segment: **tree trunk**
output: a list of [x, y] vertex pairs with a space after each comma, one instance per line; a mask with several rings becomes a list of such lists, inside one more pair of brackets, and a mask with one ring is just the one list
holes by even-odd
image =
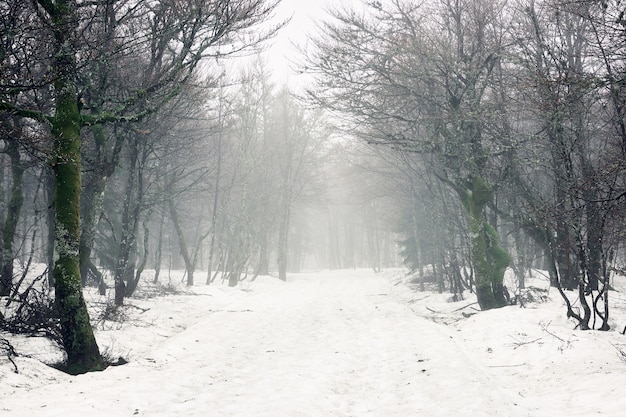
[[80, 244], [79, 250], [80, 258], [80, 269], [83, 287], [88, 283], [88, 275], [91, 269], [91, 253], [95, 238], [99, 216], [101, 212], [104, 193], [106, 182], [106, 177], [95, 174], [93, 180], [83, 192], [83, 211]]
[[505, 306], [507, 303], [504, 293], [503, 280], [505, 271], [510, 261], [509, 255], [498, 246], [496, 231], [486, 222], [484, 211], [491, 197], [491, 190], [480, 177], [474, 177], [471, 183], [466, 184], [466, 188], [459, 192], [464, 206], [470, 217], [471, 254], [475, 272], [475, 280], [476, 290], [479, 306], [484, 310]]
[[[80, 255], [81, 274], [83, 285], [87, 285], [88, 273], [94, 270], [95, 266], [91, 260], [91, 254], [94, 243], [98, 225], [99, 219], [102, 213], [102, 208], [107, 179], [112, 176], [117, 165], [124, 140], [122, 134], [116, 137], [111, 159], [107, 161], [104, 149], [106, 142], [106, 137], [103, 126], [92, 126], [91, 130], [95, 138], [96, 154], [93, 166], [91, 179], [83, 189], [82, 193]], [[101, 275], [95, 274], [98, 280], [100, 289], [104, 286], [101, 279]], [[91, 109], [92, 114], [98, 114], [97, 109]]]
[[520, 229], [519, 225], [515, 225], [514, 234], [514, 240], [518, 259], [518, 263], [516, 273], [517, 283], [518, 289], [525, 289], [525, 274], [527, 268], [528, 270], [526, 251], [527, 253], [527, 236], [522, 237], [521, 229]]
[[123, 207], [121, 227], [121, 234], [119, 250], [114, 279], [115, 291], [115, 305], [119, 306], [123, 305], [124, 298], [127, 294], [126, 284], [125, 280], [128, 275], [127, 270], [129, 266], [130, 253], [134, 245], [136, 229], [135, 225], [137, 220], [131, 218], [131, 209], [136, 178], [136, 168], [139, 151], [137, 139], [133, 138], [130, 142], [130, 162]]
[[148, 218], [143, 223], [143, 248], [141, 257], [135, 271], [134, 276], [130, 273], [127, 282], [126, 295], [131, 296], [137, 288], [139, 284], [141, 277], [147, 263], [149, 255], [149, 237]]
[[222, 120], [222, 108], [220, 105], [219, 112], [220, 130], [218, 134], [217, 153], [217, 159], [216, 163], [217, 167], [212, 207], [211, 228], [211, 238], [209, 248], [207, 271], [206, 285], [210, 284], [212, 280], [211, 278], [212, 274], [213, 262], [215, 254], [215, 250], [216, 232], [219, 203], [221, 179], [222, 157], [222, 133], [223, 129]]
[[287, 208], [283, 217], [280, 222], [279, 230], [278, 243], [278, 259], [279, 279], [283, 281], [287, 280], [286, 274], [287, 270], [288, 235], [289, 231], [290, 210]]
[[603, 232], [603, 223], [601, 217], [599, 206], [597, 202], [598, 198], [592, 191], [587, 197], [586, 207], [587, 237], [586, 242], [588, 258], [587, 270], [588, 276], [588, 282], [586, 292], [599, 291], [599, 284], [602, 280], [603, 258], [603, 246], [602, 242]]
[[376, 206], [374, 203], [370, 203], [367, 208], [368, 223], [369, 227], [366, 226], [366, 233], [368, 245], [369, 258], [369, 263], [374, 271], [376, 273], [380, 272], [381, 268], [380, 253], [380, 242], [377, 219]]
[[238, 272], [232, 271], [230, 271], [228, 275], [228, 286], [230, 287], [236, 287], [240, 279], [240, 275], [242, 275]]
[[155, 270], [155, 274], [153, 282], [156, 284], [159, 280], [160, 273], [162, 260], [162, 254], [163, 232], [165, 220], [165, 211], [163, 208], [161, 215], [161, 217], [159, 229], [159, 233], [157, 241], [157, 247], [155, 253], [154, 266]]
[[184, 261], [187, 272], [187, 286], [194, 286], [194, 276], [193, 276], [195, 268], [194, 262], [192, 262], [182, 227], [180, 221], [177, 210], [175, 206], [174, 201], [170, 198], [169, 202], [169, 206], [170, 214], [172, 221], [178, 236], [179, 240], [180, 251]]
[[77, 71], [75, 53], [73, 44], [78, 22], [76, 10], [76, 1], [66, 0], [59, 0], [52, 6], [46, 1], [51, 17], [55, 40], [55, 52], [53, 64], [54, 77], [55, 109], [51, 130], [54, 147], [53, 169], [55, 181], [55, 260], [53, 273], [55, 282], [56, 304], [60, 320], [63, 346], [67, 356], [67, 372], [74, 374], [103, 369], [103, 361], [91, 327], [89, 316], [82, 292], [79, 264], [81, 170], [80, 138], [81, 118], [77, 101], [76, 75]]
[[55, 216], [54, 185], [54, 173], [51, 166], [45, 166], [44, 169], [45, 192], [47, 205], [46, 218], [46, 224], [47, 228], [45, 254], [48, 273], [48, 282], [49, 288], [54, 288], [55, 285], [53, 272], [54, 268], [54, 256], [55, 236], [54, 231], [56, 214]]
[[267, 231], [263, 229], [262, 234], [260, 239], [259, 256], [257, 267], [255, 272], [255, 276], [262, 275], [269, 275], [269, 266], [268, 235]]
[[2, 232], [2, 246], [0, 250], [0, 296], [9, 296], [13, 279], [14, 241], [15, 235], [24, 199], [23, 188], [23, 180], [24, 168], [21, 163], [18, 145], [16, 140], [9, 140], [6, 150], [11, 162], [11, 167], [12, 181], [10, 198], [8, 203], [7, 212]]

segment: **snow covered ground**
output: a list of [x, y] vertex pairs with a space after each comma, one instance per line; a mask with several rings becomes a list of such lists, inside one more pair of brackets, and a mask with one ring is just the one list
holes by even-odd
[[[58, 353], [49, 345], [33, 339], [10, 338], [16, 349], [27, 355], [14, 358], [18, 373], [5, 356], [0, 357], [0, 416], [143, 416], [332, 417], [345, 416], [416, 417], [621, 416], [626, 412], [626, 398], [621, 391], [626, 384], [626, 337], [618, 333], [626, 324], [626, 296], [621, 292], [611, 292], [615, 332], [582, 332], [573, 329], [557, 292], [547, 294], [548, 301], [478, 313], [469, 294], [466, 300], [451, 303], [448, 295], [417, 291], [403, 279], [400, 270], [378, 274], [365, 270], [291, 274], [286, 284], [268, 276], [235, 288], [199, 285], [181, 294], [131, 299], [121, 313], [126, 321], [105, 320], [97, 323], [97, 336], [101, 349], [113, 357], [122, 356], [131, 362], [102, 372], [72, 377], [46, 366], [39, 360], [53, 360]], [[94, 318], [98, 313], [98, 296], [92, 293]], [[536, 285], [545, 287], [545, 281], [537, 280]]]

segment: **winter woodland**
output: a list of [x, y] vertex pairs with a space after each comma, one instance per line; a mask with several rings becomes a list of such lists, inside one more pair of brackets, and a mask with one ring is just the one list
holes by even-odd
[[[361, 0], [329, 2], [304, 25], [292, 0], [0, 0], [0, 415], [63, 415], [360, 416], [489, 416], [622, 415], [626, 402], [615, 390], [626, 383], [626, 116], [626, 5], [620, 0]], [[279, 73], [273, 46], [280, 45], [294, 75], [291, 79]]]

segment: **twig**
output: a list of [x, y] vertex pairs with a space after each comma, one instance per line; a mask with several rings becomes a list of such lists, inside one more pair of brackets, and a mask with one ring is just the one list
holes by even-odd
[[0, 338], [0, 343], [7, 353], [7, 357], [9, 361], [10, 361], [14, 368], [14, 373], [18, 374], [19, 373], [18, 368], [16, 364], [13, 359], [13, 357], [15, 357], [19, 356], [15, 349], [6, 338]]
[[548, 326], [550, 325], [551, 321], [546, 324], [544, 323], [540, 323], [541, 328], [543, 331], [557, 339], [563, 343], [559, 348], [559, 350], [563, 351], [563, 350], [571, 345], [571, 342], [562, 338], [558, 336], [554, 333], [548, 330]]
[[524, 366], [527, 364], [525, 363], [519, 363], [521, 364], [505, 365], [489, 365], [488, 367], [492, 368], [509, 367], [519, 367]]
[[464, 309], [473, 305], [478, 304], [478, 302], [474, 302], [469, 304], [454, 310], [452, 310], [452, 312], [456, 312]]
[[621, 348], [612, 343], [611, 344], [617, 351], [618, 355], [621, 360], [626, 362], [626, 352]]
[[423, 298], [409, 300], [408, 303], [411, 304], [421, 301], [430, 297], [427, 296], [425, 297], [421, 297]]
[[142, 314], [150, 310], [150, 308], [145, 308], [141, 307], [131, 304], [127, 304], [127, 307], [132, 307], [141, 311], [141, 315]]
[[552, 336], [564, 343], [568, 343], [569, 342], [565, 340], [558, 336], [552, 332], [548, 330], [548, 326], [549, 326], [551, 322], [550, 320], [547, 324], [543, 323], [540, 324], [542, 330]]
[[538, 338], [530, 341], [522, 342], [516, 339], [511, 336], [515, 341], [514, 346], [514, 350], [524, 345], [525, 345], [537, 342], [542, 339], [540, 338]]

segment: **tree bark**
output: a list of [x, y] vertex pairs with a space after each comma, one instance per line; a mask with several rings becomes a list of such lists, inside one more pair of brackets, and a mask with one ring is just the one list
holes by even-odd
[[286, 274], [287, 270], [287, 264], [288, 240], [290, 217], [290, 209], [287, 207], [280, 222], [279, 230], [278, 243], [278, 259], [279, 279], [283, 281], [287, 280]]
[[9, 296], [13, 280], [13, 261], [15, 256], [14, 249], [14, 239], [24, 199], [23, 188], [23, 175], [25, 170], [20, 160], [20, 155], [17, 140], [8, 140], [6, 150], [11, 162], [11, 172], [12, 180], [10, 198], [8, 203], [7, 212], [2, 232], [2, 246], [0, 250], [0, 296]]
[[130, 162], [123, 207], [121, 228], [122, 232], [120, 240], [120, 244], [117, 262], [114, 279], [115, 293], [115, 305], [120, 306], [124, 304], [124, 299], [127, 294], [125, 278], [127, 277], [127, 270], [129, 263], [130, 255], [135, 239], [135, 229], [132, 225], [131, 212], [131, 208], [136, 179], [136, 168], [139, 150], [136, 138], [130, 141]]
[[180, 221], [176, 207], [172, 198], [168, 201], [169, 205], [170, 214], [172, 221], [178, 236], [179, 240], [180, 251], [184, 261], [187, 272], [187, 286], [194, 286], [194, 277], [195, 265], [191, 258], [186, 241], [184, 233]]
[[142, 252], [141, 257], [135, 271], [134, 276], [129, 272], [127, 282], [126, 295], [128, 296], [132, 295], [137, 288], [141, 279], [141, 276], [146, 266], [149, 255], [149, 240], [150, 230], [148, 226], [148, 218], [143, 223], [143, 239]]
[[474, 177], [471, 183], [466, 184], [466, 188], [457, 190], [462, 198], [463, 204], [470, 218], [471, 255], [475, 271], [475, 280], [476, 290], [479, 306], [484, 310], [505, 306], [507, 303], [504, 293], [503, 280], [505, 271], [510, 261], [509, 255], [498, 246], [495, 230], [486, 222], [484, 211], [491, 197], [491, 190], [485, 182], [479, 177]]
[[159, 233], [157, 241], [157, 246], [155, 252], [154, 264], [155, 272], [153, 283], [158, 283], [160, 274], [162, 259], [163, 232], [164, 228], [165, 218], [165, 211], [166, 210], [162, 209], [160, 222], [159, 229]]
[[267, 231], [263, 230], [260, 238], [259, 257], [257, 267], [255, 272], [255, 276], [262, 275], [269, 275], [269, 254], [268, 245], [269, 247], [268, 239], [269, 239]]
[[[106, 139], [103, 126], [98, 125], [90, 127], [94, 137], [96, 149], [95, 161], [94, 161], [90, 180], [83, 189], [82, 194], [81, 220], [80, 259], [80, 268], [83, 285], [86, 285], [89, 272], [94, 270], [95, 266], [91, 260], [91, 254], [95, 239], [100, 216], [102, 213], [102, 207], [106, 185], [108, 180], [113, 174], [117, 166], [123, 142], [123, 135], [117, 135], [110, 160], [107, 160], [104, 150]], [[99, 287], [102, 289], [103, 284], [101, 279], [101, 274], [95, 274], [99, 281]], [[97, 110], [92, 109], [92, 114], [100, 114]]]
[[56, 303], [60, 319], [62, 340], [67, 357], [67, 372], [74, 374], [103, 369], [103, 361], [94, 336], [85, 302], [83, 298], [79, 265], [81, 170], [80, 136], [81, 118], [77, 100], [76, 76], [77, 72], [74, 44], [78, 21], [76, 9], [76, 1], [60, 0], [53, 4], [39, 0], [51, 11], [52, 27], [55, 39], [55, 57], [53, 61], [55, 104], [55, 114], [53, 118], [51, 131], [54, 144], [53, 170], [55, 179], [55, 255], [54, 272]]
[[46, 260], [48, 271], [48, 282], [49, 288], [54, 288], [55, 284], [54, 277], [54, 258], [55, 236], [54, 229], [55, 231], [55, 220], [56, 216], [55, 214], [54, 187], [55, 189], [54, 173], [50, 165], [43, 168], [46, 170], [44, 177], [46, 197], [48, 206], [46, 214], [47, 237], [46, 238]]
[[79, 250], [80, 258], [80, 269], [83, 287], [88, 283], [88, 275], [91, 269], [91, 255], [92, 249], [95, 239], [98, 221], [102, 208], [103, 199], [106, 182], [106, 177], [96, 174], [92, 181], [83, 193], [83, 211], [81, 233]]

